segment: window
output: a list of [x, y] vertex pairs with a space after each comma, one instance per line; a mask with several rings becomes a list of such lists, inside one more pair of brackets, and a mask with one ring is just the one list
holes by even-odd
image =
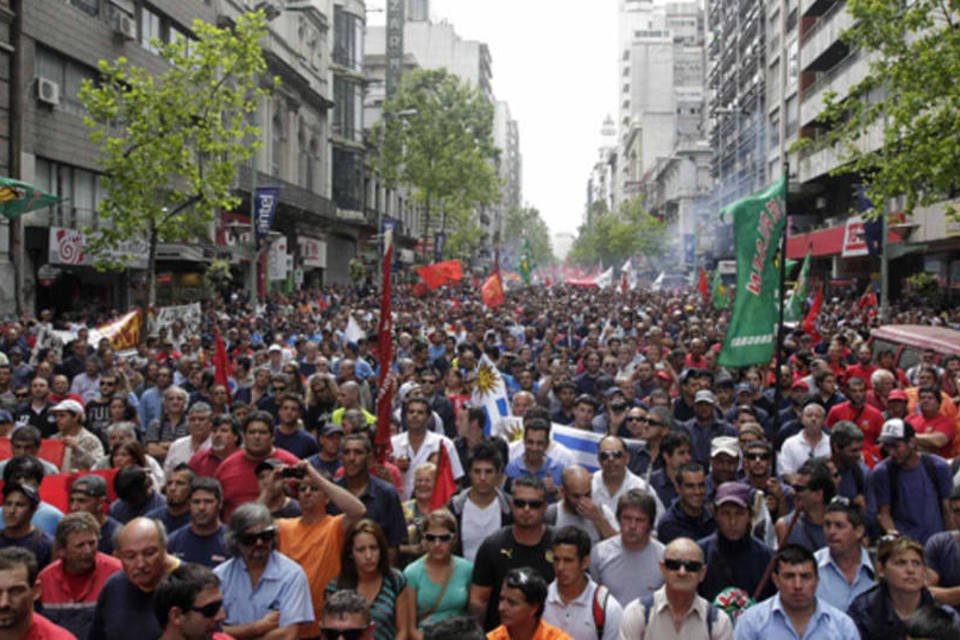
[[155, 39], [163, 41], [162, 24], [160, 16], [145, 6], [141, 8], [140, 40], [143, 48], [153, 53], [159, 53], [159, 50], [151, 41]]
[[287, 153], [287, 120], [285, 110], [281, 102], [275, 105], [275, 113], [272, 120], [271, 135], [271, 175], [278, 177], [283, 177], [284, 159]]
[[99, 12], [99, 0], [68, 0], [69, 4], [94, 17], [98, 16]]
[[337, 207], [348, 210], [361, 211], [363, 204], [362, 200], [363, 194], [363, 161], [362, 154], [357, 151], [334, 147], [333, 152], [333, 168], [332, 191], [333, 199]]
[[363, 22], [358, 16], [344, 11], [342, 7], [334, 6], [334, 38], [333, 61], [337, 64], [358, 71], [362, 71], [363, 31], [364, 27]]
[[786, 132], [785, 134], [788, 140], [793, 134], [795, 134], [798, 128], [798, 104], [797, 95], [795, 94], [787, 99], [785, 104], [786, 110]]
[[37, 77], [53, 81], [60, 86], [60, 98], [58, 109], [80, 116], [85, 115], [86, 111], [77, 97], [84, 80], [95, 78], [94, 72], [88, 68], [71, 61], [50, 50], [38, 47], [35, 56], [35, 69]]
[[362, 143], [363, 115], [363, 93], [361, 83], [341, 76], [336, 76], [334, 80], [334, 108], [332, 128], [334, 135]]
[[771, 153], [779, 149], [780, 129], [780, 116], [778, 111], [769, 116], [769, 133], [768, 137], [769, 141], [768, 149]]
[[105, 193], [99, 175], [89, 171], [37, 157], [35, 168], [35, 181], [38, 187], [65, 199], [63, 202], [51, 206], [48, 210], [51, 214], [50, 218], [44, 221], [53, 226], [61, 226], [81, 229], [85, 226], [97, 227], [99, 217], [97, 211]]

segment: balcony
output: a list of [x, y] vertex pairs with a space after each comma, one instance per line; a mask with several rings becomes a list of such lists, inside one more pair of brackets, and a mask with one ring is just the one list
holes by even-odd
[[827, 72], [822, 74], [817, 80], [804, 91], [800, 108], [800, 121], [801, 127], [811, 125], [824, 110], [824, 95], [829, 91], [835, 92], [838, 97], [844, 97], [855, 84], [864, 78], [869, 69], [869, 58], [861, 55], [858, 51], [854, 51]]
[[841, 34], [854, 25], [854, 18], [847, 10], [846, 2], [837, 2], [828, 13], [818, 19], [814, 26], [804, 34], [803, 40], [800, 50], [800, 67], [802, 71], [818, 72], [827, 71], [841, 60], [848, 49], [847, 45], [841, 41]]
[[817, 16], [822, 15], [828, 11], [834, 3], [841, 0], [801, 0], [801, 4], [800, 8], [802, 17]]
[[[821, 144], [799, 154], [798, 171], [798, 179], [801, 183], [805, 183], [825, 175], [843, 163], [843, 159], [837, 147], [825, 143]], [[865, 150], [879, 148], [883, 142], [882, 127], [879, 123], [869, 129], [866, 134], [857, 143], [858, 147]]]

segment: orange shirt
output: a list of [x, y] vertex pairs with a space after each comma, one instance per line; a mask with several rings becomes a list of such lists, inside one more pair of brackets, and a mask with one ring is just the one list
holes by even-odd
[[344, 514], [328, 516], [319, 522], [308, 524], [303, 523], [302, 518], [280, 519], [276, 521], [279, 532], [279, 551], [300, 564], [306, 574], [310, 587], [312, 601], [314, 608], [315, 622], [300, 627], [300, 637], [316, 637], [320, 636], [319, 620], [321, 619], [324, 601], [324, 590], [328, 583], [339, 575], [341, 554], [345, 539]]
[[[547, 623], [541, 620], [537, 629], [531, 640], [572, 640], [571, 636], [562, 630]], [[511, 640], [509, 632], [505, 625], [501, 625], [487, 634], [487, 640]]]

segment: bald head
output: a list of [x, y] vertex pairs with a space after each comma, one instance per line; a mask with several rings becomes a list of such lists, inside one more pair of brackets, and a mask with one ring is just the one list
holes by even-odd
[[168, 558], [166, 551], [167, 536], [163, 525], [157, 520], [140, 517], [132, 520], [118, 531], [115, 541], [115, 552], [122, 564], [124, 572], [131, 583], [146, 592], [152, 591], [164, 576], [167, 571], [174, 563], [172, 558]]
[[689, 538], [681, 537], [673, 540], [665, 547], [664, 553], [664, 557], [672, 557], [667, 555], [669, 552], [676, 552], [679, 554], [691, 554], [695, 560], [703, 561], [702, 549], [695, 541]]

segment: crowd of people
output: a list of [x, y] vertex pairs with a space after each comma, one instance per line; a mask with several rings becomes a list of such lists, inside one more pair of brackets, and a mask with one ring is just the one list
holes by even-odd
[[[273, 297], [256, 308], [235, 299], [205, 302], [199, 321], [157, 327], [132, 350], [117, 352], [107, 339], [92, 344], [87, 327], [103, 317], [41, 315], [5, 322], [0, 337], [0, 434], [11, 450], [0, 466], [4, 483], [0, 540], [0, 638], [282, 639], [529, 640], [861, 638], [960, 638], [960, 410], [960, 358], [927, 351], [918, 365], [902, 370], [893, 352], [875, 348], [868, 339], [877, 314], [842, 297], [825, 303], [814, 331], [787, 330], [780, 359], [737, 370], [717, 364], [730, 315], [702, 302], [699, 294], [627, 292], [558, 286], [515, 290], [494, 310], [483, 306], [476, 287], [463, 284], [420, 297], [399, 289], [393, 297], [395, 359], [380, 363], [375, 292], [340, 288]], [[891, 322], [957, 327], [960, 313], [906, 305], [891, 310]], [[506, 388], [505, 418], [483, 408], [493, 372]], [[66, 510], [43, 501], [49, 476], [68, 479]], [[47, 339], [54, 327], [76, 336], [63, 346]], [[392, 402], [390, 425], [379, 424], [383, 402]], [[382, 367], [395, 394], [377, 387]], [[390, 453], [379, 448], [384, 431], [389, 429]]]

